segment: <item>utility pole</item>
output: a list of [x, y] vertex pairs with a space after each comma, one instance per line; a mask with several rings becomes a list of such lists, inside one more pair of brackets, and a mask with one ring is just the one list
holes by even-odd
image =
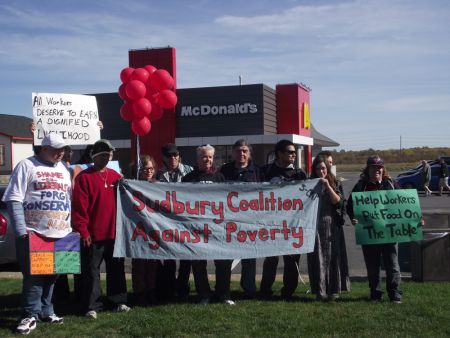
[[400, 134], [400, 141], [399, 154], [399, 158], [402, 159], [402, 137]]

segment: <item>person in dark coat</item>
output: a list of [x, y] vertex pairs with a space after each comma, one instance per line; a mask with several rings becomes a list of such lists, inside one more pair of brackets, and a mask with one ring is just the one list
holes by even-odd
[[[383, 292], [381, 289], [381, 262], [383, 261], [386, 272], [386, 287], [390, 300], [395, 303], [401, 303], [402, 297], [402, 292], [400, 289], [401, 278], [400, 267], [398, 261], [398, 253], [396, 243], [387, 243], [385, 244], [378, 244], [362, 245], [362, 249], [366, 266], [368, 276], [370, 292], [370, 300], [377, 301], [382, 300]], [[384, 161], [378, 156], [370, 156], [367, 160], [367, 164], [361, 175], [360, 179], [353, 188], [352, 192], [359, 192], [381, 190], [394, 190], [396, 187], [393, 182], [384, 166]], [[347, 212], [354, 226], [358, 221], [354, 216], [352, 195], [349, 196], [347, 207]]]
[[[279, 183], [283, 181], [304, 180], [307, 178], [304, 171], [295, 167], [297, 152], [294, 143], [288, 140], [280, 140], [275, 147], [275, 161], [262, 167], [261, 170], [262, 181], [274, 183]], [[283, 283], [283, 287], [281, 291], [281, 295], [284, 299], [289, 300], [295, 291], [298, 285], [300, 255], [285, 255], [283, 258], [284, 264]], [[275, 280], [277, 267], [279, 258], [277, 255], [272, 257], [266, 257], [263, 264], [263, 271], [260, 289], [260, 294], [262, 298], [268, 298], [273, 294], [272, 287]]]
[[[233, 161], [226, 163], [221, 167], [220, 171], [224, 176], [226, 181], [251, 182], [260, 182], [260, 169], [252, 162], [252, 149], [251, 145], [241, 138], [235, 142], [232, 148], [232, 153]], [[251, 259], [241, 259], [241, 266], [242, 264], [240, 284], [245, 294], [246, 298], [251, 299], [255, 297], [256, 291], [256, 284], [255, 280], [256, 274], [256, 259], [249, 258]]]
[[309, 279], [312, 293], [315, 294], [318, 300], [333, 300], [339, 297], [340, 292], [350, 290], [350, 282], [346, 249], [344, 233], [343, 229], [345, 209], [345, 200], [342, 185], [331, 172], [331, 167], [328, 160], [325, 156], [316, 156], [313, 162], [311, 178], [320, 178], [322, 182], [322, 200], [320, 206], [320, 211], [315, 241], [314, 251], [307, 254]]
[[440, 173], [439, 186], [440, 192], [439, 190], [439, 195], [442, 195], [444, 189], [450, 191], [450, 188], [448, 184], [449, 170], [446, 162], [442, 159], [441, 161], [440, 159]]
[[[182, 182], [190, 182], [211, 183], [224, 182], [225, 178], [215, 167], [213, 162], [215, 150], [211, 145], [205, 145], [197, 148], [197, 165], [192, 172], [183, 177]], [[216, 276], [215, 295], [217, 300], [228, 305], [232, 305], [236, 304], [230, 298], [230, 290], [231, 270], [232, 260], [214, 260], [216, 271]], [[211, 290], [209, 284], [207, 270], [207, 260], [192, 260], [192, 266], [196, 290], [200, 298], [200, 304], [209, 304], [211, 297]], [[186, 277], [189, 278], [189, 273]]]

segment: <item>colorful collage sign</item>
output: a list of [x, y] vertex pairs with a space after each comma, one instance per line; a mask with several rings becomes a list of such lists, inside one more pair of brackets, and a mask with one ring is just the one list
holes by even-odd
[[73, 232], [62, 238], [58, 239], [44, 238], [35, 233], [31, 232], [29, 236], [30, 264], [30, 275], [64, 274], [73, 273], [78, 274], [80, 273], [80, 238], [79, 234]]

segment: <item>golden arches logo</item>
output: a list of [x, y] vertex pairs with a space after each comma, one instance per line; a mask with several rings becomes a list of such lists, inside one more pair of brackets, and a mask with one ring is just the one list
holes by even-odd
[[303, 124], [305, 129], [310, 129], [311, 124], [310, 119], [310, 111], [308, 103], [304, 102], [303, 107]]

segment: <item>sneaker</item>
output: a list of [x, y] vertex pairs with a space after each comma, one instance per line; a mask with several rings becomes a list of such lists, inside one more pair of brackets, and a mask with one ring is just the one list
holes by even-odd
[[59, 317], [55, 314], [53, 314], [49, 316], [41, 319], [44, 323], [45, 322], [52, 324], [63, 324], [64, 320], [63, 317]]
[[206, 305], [210, 303], [210, 299], [206, 297], [205, 298], [201, 298], [199, 302], [199, 304]]
[[401, 304], [402, 302], [400, 298], [395, 298], [391, 300], [392, 303], [397, 304]]
[[91, 311], [86, 312], [85, 316], [92, 319], [97, 319], [97, 312], [93, 310], [89, 310]]
[[132, 309], [130, 307], [125, 304], [121, 304], [117, 306], [116, 311], [119, 312], [128, 312]]
[[36, 328], [36, 318], [32, 317], [28, 317], [22, 319], [16, 329], [17, 332], [22, 334], [25, 335], [29, 334], [30, 332]]
[[227, 299], [223, 301], [223, 304], [233, 306], [231, 305], [235, 305], [235, 302], [234, 301], [230, 299]]

